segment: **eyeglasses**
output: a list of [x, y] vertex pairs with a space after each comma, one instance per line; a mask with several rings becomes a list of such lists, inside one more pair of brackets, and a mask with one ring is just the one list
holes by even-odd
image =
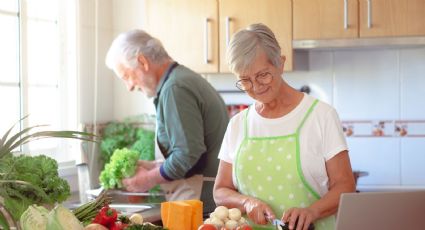
[[[265, 85], [271, 83], [273, 79], [273, 75], [269, 72], [259, 73], [255, 78], [255, 81], [260, 84]], [[236, 82], [236, 86], [239, 90], [243, 91], [247, 91], [249, 90], [253, 87], [253, 83], [251, 79], [241, 79]]]

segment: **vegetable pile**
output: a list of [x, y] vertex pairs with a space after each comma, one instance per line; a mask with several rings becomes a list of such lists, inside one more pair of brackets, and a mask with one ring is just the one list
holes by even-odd
[[204, 224], [199, 227], [199, 230], [217, 229], [236, 230], [242, 229], [247, 230], [252, 229], [247, 223], [246, 219], [240, 214], [242, 214], [240, 210], [236, 208], [229, 209], [224, 206], [218, 206], [210, 215], [210, 217], [204, 221]]
[[[108, 198], [103, 193], [102, 196], [105, 198], [98, 199], [82, 205], [75, 210], [71, 211], [59, 204], [50, 211], [43, 206], [31, 205], [24, 211], [20, 218], [20, 225], [23, 230], [164, 230], [164, 228], [148, 222], [143, 222], [143, 216], [137, 213], [133, 214], [129, 217], [122, 215], [115, 209], [110, 207], [108, 203]], [[105, 202], [103, 206], [99, 207], [97, 206], [103, 202]], [[89, 221], [80, 221], [83, 219]]]
[[105, 169], [101, 173], [99, 178], [100, 182], [104, 189], [121, 188], [123, 187], [121, 181], [122, 179], [133, 176], [135, 174], [137, 166], [137, 162], [139, 158], [138, 152], [125, 148], [123, 149], [119, 149], [115, 150], [111, 158], [110, 162], [105, 165]]
[[44, 155], [34, 156], [29, 156], [23, 155], [17, 156], [7, 155], [0, 160], [0, 180], [3, 180], [0, 184], [0, 196], [4, 198], [4, 205], [16, 221], [28, 207], [33, 204], [38, 204], [53, 205], [57, 202], [61, 202], [67, 199], [70, 195], [70, 187], [66, 180], [59, 177], [58, 172], [58, 167], [57, 162], [53, 159]]
[[[54, 205], [55, 203], [64, 201], [70, 194], [69, 184], [58, 176], [58, 166], [56, 161], [46, 156], [14, 156], [21, 146], [36, 140], [48, 138], [67, 138], [88, 141], [95, 141], [95, 135], [89, 133], [76, 131], [36, 131], [36, 129], [45, 125], [39, 125], [27, 127], [12, 135], [12, 132], [17, 124], [29, 116], [25, 116], [16, 123], [0, 137], [0, 205], [1, 209], [0, 214], [0, 226], [4, 229], [9, 229], [11, 224], [16, 226], [16, 222], [24, 211], [32, 204]], [[13, 220], [14, 221], [10, 221], [9, 214]]]
[[143, 222], [143, 218], [141, 214], [136, 213], [132, 214], [129, 218], [127, 216], [121, 215], [116, 210], [112, 208], [107, 205], [105, 205], [95, 217], [92, 222], [92, 223], [87, 225], [84, 229], [87, 230], [163, 230], [162, 226], [157, 226], [151, 223], [147, 222]]

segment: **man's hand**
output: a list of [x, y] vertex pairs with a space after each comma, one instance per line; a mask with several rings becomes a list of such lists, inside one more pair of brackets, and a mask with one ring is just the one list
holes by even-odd
[[154, 161], [138, 160], [137, 165], [139, 166], [137, 167], [142, 167], [148, 170], [151, 170], [158, 166], [159, 164], [158, 162]]
[[144, 161], [139, 161], [136, 173], [133, 177], [127, 178], [122, 180], [123, 185], [126, 190], [130, 192], [145, 192], [155, 186], [155, 184], [153, 179], [148, 176], [151, 174], [147, 168], [151, 168], [149, 169], [152, 170], [156, 167], [148, 167], [152, 165], [144, 165], [148, 163]]

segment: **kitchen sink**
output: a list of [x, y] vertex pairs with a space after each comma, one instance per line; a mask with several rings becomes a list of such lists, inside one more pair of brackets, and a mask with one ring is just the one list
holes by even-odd
[[155, 208], [159, 205], [157, 204], [134, 204], [116, 203], [112, 203], [108, 206], [115, 209], [123, 214], [141, 213], [144, 212], [149, 211], [147, 210]]
[[[122, 214], [129, 216], [134, 213], [138, 213], [142, 215], [145, 221], [150, 222], [156, 224], [161, 224], [160, 207], [161, 202], [165, 201], [165, 195], [160, 192], [154, 194], [148, 193], [133, 193], [120, 190], [107, 190], [107, 196], [111, 198], [111, 203], [109, 206], [115, 209]], [[89, 190], [86, 192], [87, 198], [83, 203], [87, 202], [96, 198], [104, 189], [100, 188], [99, 189]], [[73, 203], [64, 205], [71, 210], [78, 207], [82, 204], [78, 202], [79, 203]]]
[[[133, 193], [135, 192], [129, 192], [121, 190], [108, 190], [107, 192], [107, 196], [111, 198], [112, 202], [112, 203], [135, 204], [142, 204], [140, 203], [149, 204], [156, 204], [165, 201], [165, 194], [162, 192], [153, 193], [143, 192]], [[97, 189], [95, 190], [91, 190], [87, 191], [87, 195], [89, 200], [94, 199], [99, 195], [102, 190], [101, 189]]]

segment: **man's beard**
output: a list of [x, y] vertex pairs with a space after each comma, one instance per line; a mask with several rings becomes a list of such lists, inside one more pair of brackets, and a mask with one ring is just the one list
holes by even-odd
[[155, 97], [157, 95], [155, 94], [152, 95], [150, 94], [146, 91], [141, 88], [142, 87], [137, 86], [136, 85], [135, 90], [141, 92], [146, 98], [151, 99]]

